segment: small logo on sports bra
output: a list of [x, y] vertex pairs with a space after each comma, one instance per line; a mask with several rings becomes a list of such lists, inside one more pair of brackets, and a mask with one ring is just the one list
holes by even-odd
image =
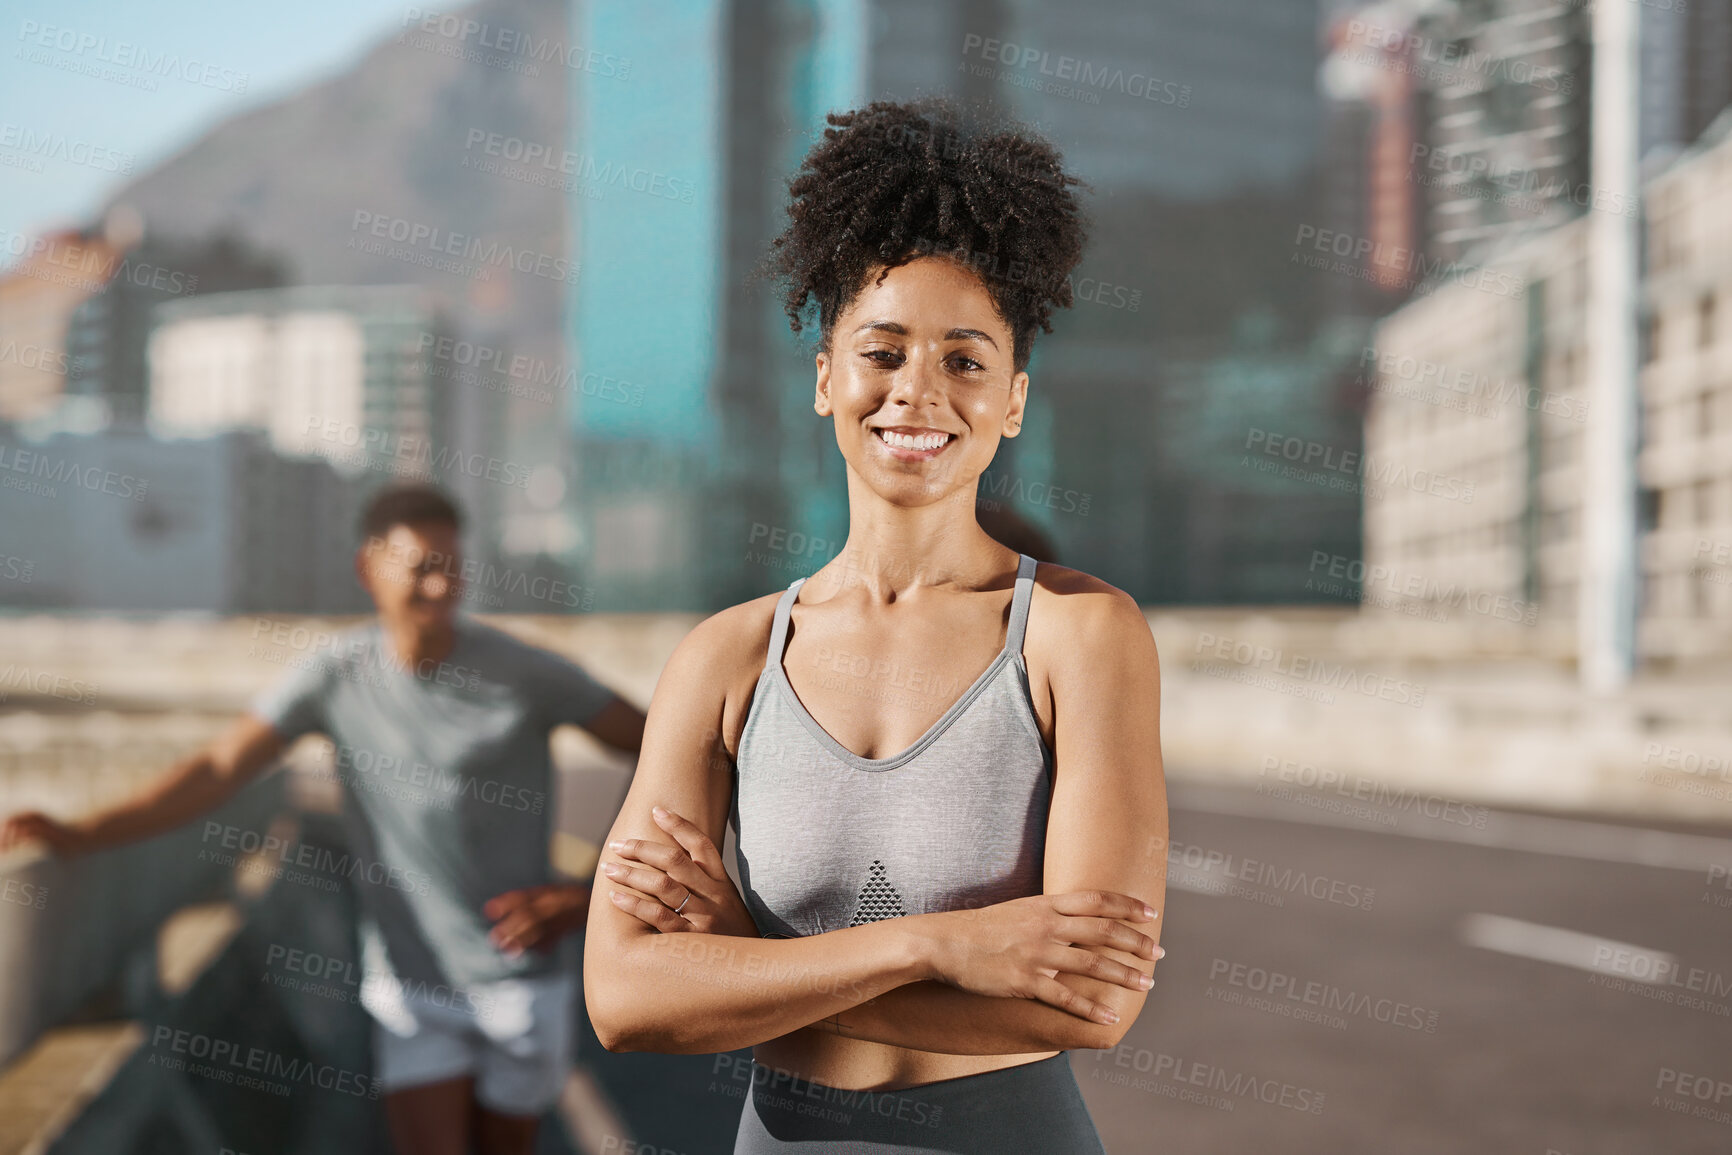
[[855, 912], [849, 925], [857, 926], [883, 919], [906, 916], [907, 912], [900, 895], [887, 879], [887, 873], [881, 860], [874, 860], [869, 869], [868, 878], [859, 895]]

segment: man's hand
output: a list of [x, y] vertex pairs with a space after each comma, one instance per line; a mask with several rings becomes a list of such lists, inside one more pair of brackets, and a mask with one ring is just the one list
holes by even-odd
[[29, 811], [13, 815], [0, 825], [0, 852], [9, 851], [26, 842], [38, 842], [44, 844], [57, 856], [74, 856], [92, 849], [83, 831], [77, 825], [62, 822], [41, 812]]
[[485, 902], [482, 913], [496, 923], [488, 935], [493, 944], [509, 956], [516, 957], [528, 950], [549, 951], [563, 935], [584, 929], [592, 888], [581, 883], [557, 883], [507, 892]]

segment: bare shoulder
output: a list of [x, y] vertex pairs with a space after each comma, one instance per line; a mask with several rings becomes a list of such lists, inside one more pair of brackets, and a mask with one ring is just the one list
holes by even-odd
[[780, 595], [779, 591], [722, 610], [701, 621], [677, 646], [668, 663], [668, 671], [711, 680], [716, 684], [727, 685], [743, 672], [760, 670], [766, 658], [775, 608]]
[[1147, 632], [1147, 622], [1140, 607], [1131, 595], [1101, 579], [1081, 571], [1050, 563], [1041, 563], [1036, 572], [1035, 589], [1031, 600], [1029, 632], [1035, 633], [1037, 618], [1042, 619], [1041, 629], [1057, 636], [1091, 636], [1135, 627]]

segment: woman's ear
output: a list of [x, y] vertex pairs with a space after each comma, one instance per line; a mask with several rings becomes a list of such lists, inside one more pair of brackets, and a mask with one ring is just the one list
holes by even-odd
[[1025, 411], [1029, 378], [1027, 372], [1018, 372], [1012, 379], [1009, 402], [1001, 436], [1011, 438], [1018, 435], [1022, 426]]
[[816, 378], [814, 410], [821, 416], [831, 415], [830, 390], [830, 355], [826, 352], [819, 352], [816, 356]]

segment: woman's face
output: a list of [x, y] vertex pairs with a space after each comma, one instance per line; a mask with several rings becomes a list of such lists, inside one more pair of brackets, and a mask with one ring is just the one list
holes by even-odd
[[898, 506], [926, 506], [960, 490], [970, 491], [993, 458], [1000, 438], [1015, 436], [1021, 427], [1028, 375], [1013, 370], [1012, 335], [977, 275], [951, 260], [929, 256], [891, 269], [880, 284], [874, 269], [862, 291], [835, 320], [829, 350], [818, 354], [815, 409], [834, 418], [838, 445], [852, 472], [877, 495]]

